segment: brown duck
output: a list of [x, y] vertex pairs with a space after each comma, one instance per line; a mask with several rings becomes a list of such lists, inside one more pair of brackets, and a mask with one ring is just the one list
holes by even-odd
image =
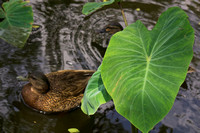
[[28, 79], [30, 83], [27, 84], [23, 87], [22, 92], [22, 97], [24, 102], [29, 106], [39, 111], [47, 112], [57, 112], [68, 111], [80, 105], [82, 97], [83, 97], [84, 90], [90, 78], [95, 71], [91, 70], [63, 70], [61, 71], [54, 72], [44, 75], [44, 74], [40, 72], [36, 72], [32, 74], [29, 74]]

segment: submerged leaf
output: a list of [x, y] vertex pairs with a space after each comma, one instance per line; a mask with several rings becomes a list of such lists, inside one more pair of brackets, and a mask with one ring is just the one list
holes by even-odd
[[177, 7], [173, 7], [164, 12], [160, 17], [155, 27], [150, 31], [139, 21], [130, 25], [122, 31], [115, 34], [112, 37], [103, 60], [101, 73], [103, 81], [107, 91], [113, 99], [116, 110], [119, 113], [130, 121], [135, 126], [143, 132], [149, 132], [159, 121], [163, 119], [170, 110], [174, 102], [180, 86], [183, 82], [186, 76], [188, 67], [193, 55], [194, 31], [187, 18], [188, 17], [184, 11]]
[[100, 105], [105, 103], [111, 100], [111, 98], [107, 92], [103, 84], [101, 77], [101, 65], [95, 73], [94, 73], [89, 81], [87, 86], [85, 90], [84, 96], [82, 100], [82, 103], [81, 108], [84, 113], [90, 115], [94, 114], [97, 110]]
[[0, 18], [1, 18], [5, 19], [1, 22], [0, 23], [0, 38], [13, 45], [21, 48], [22, 47], [23, 47], [31, 32], [33, 20], [33, 14], [31, 6], [26, 6], [27, 2], [26, 2], [22, 0], [14, 0], [7, 2], [3, 3], [3, 10], [1, 7], [0, 12]]

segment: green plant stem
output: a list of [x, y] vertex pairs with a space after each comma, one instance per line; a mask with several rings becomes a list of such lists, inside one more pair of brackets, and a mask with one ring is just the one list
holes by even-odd
[[125, 26], [128, 26], [127, 20], [123, 9], [121, 3], [122, 2], [118, 2], [119, 8], [120, 6], [121, 11], [125, 24]]
[[131, 123], [132, 133], [138, 133], [138, 129], [132, 124]]

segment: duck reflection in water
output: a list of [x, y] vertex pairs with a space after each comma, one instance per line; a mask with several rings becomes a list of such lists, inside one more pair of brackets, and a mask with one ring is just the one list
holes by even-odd
[[111, 22], [102, 29], [97, 32], [102, 33], [108, 33], [112, 35], [118, 32], [123, 30], [123, 28], [120, 23], [116, 22]]
[[123, 30], [123, 28], [120, 23], [113, 21], [114, 22], [110, 22], [110, 23], [100, 30], [96, 31], [97, 34], [102, 33], [107, 33], [109, 34], [109, 38], [106, 43], [106, 46], [101, 46], [98, 42], [97, 44], [96, 40], [91, 43], [93, 47], [94, 47], [98, 50], [102, 57], [103, 57], [107, 48], [108, 43], [109, 45], [110, 38], [112, 35], [118, 32]]

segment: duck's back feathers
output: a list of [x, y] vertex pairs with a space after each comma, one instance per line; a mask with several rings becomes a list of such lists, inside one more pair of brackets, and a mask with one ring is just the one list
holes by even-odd
[[94, 72], [95, 71], [89, 70], [61, 70], [63, 71], [53, 72], [46, 75], [47, 76], [50, 83], [50, 91], [55, 92], [53, 93], [60, 92], [66, 96], [66, 97], [71, 96], [76, 96], [83, 92], [85, 88], [86, 84], [87, 86], [88, 81]]

